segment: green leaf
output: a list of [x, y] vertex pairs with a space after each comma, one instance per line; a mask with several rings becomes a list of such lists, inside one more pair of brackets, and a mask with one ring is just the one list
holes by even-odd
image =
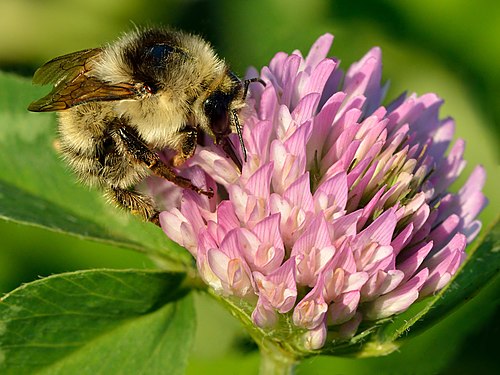
[[193, 299], [181, 285], [185, 275], [181, 273], [171, 273], [137, 270], [90, 270], [56, 275], [24, 285], [5, 296], [0, 304], [0, 373], [5, 374], [140, 374], [183, 374], [195, 330]]
[[118, 209], [106, 202], [98, 190], [92, 190], [77, 183], [74, 175], [68, 171], [64, 163], [56, 152], [54, 146], [56, 135], [56, 119], [54, 113], [30, 113], [26, 109], [30, 102], [44, 95], [48, 88], [35, 87], [26, 79], [11, 75], [0, 73], [0, 162], [0, 218], [25, 224], [37, 226], [87, 239], [94, 240], [137, 250], [161, 257], [173, 262], [188, 264], [192, 261], [187, 251], [168, 239], [160, 229], [149, 223], [145, 223], [130, 214]]

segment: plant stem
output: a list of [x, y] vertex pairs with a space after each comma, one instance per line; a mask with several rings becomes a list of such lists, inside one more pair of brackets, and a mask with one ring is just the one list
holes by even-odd
[[259, 375], [290, 375], [294, 374], [295, 365], [298, 363], [297, 359], [289, 353], [273, 345], [265, 345], [265, 347], [261, 346], [260, 349], [261, 359]]

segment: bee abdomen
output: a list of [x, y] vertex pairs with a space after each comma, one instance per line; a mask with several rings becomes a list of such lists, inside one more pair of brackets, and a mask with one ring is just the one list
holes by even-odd
[[88, 185], [106, 187], [111, 185], [121, 188], [127, 188], [136, 184], [149, 174], [147, 167], [133, 162], [127, 157], [122, 148], [115, 138], [113, 129], [121, 124], [120, 120], [112, 110], [111, 106], [105, 103], [90, 103], [81, 105], [60, 113], [59, 120], [60, 149], [63, 156], [82, 182]]
[[65, 147], [64, 142], [61, 145], [61, 152], [71, 168], [78, 176], [83, 183], [93, 186], [116, 186], [122, 188], [127, 188], [136, 184], [149, 174], [149, 169], [145, 166], [132, 162], [116, 149], [116, 147], [103, 149], [97, 142], [92, 152], [81, 153], [70, 147]]

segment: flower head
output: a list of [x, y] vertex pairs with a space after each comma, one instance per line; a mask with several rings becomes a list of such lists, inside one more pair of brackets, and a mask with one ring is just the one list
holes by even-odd
[[481, 224], [475, 218], [487, 202], [481, 191], [485, 178], [483, 167], [476, 167], [463, 187], [455, 194], [447, 190], [464, 168], [464, 143], [461, 139], [452, 144], [455, 123], [450, 118], [440, 119], [438, 113], [442, 100], [434, 94], [401, 96], [386, 107], [381, 104], [387, 87], [381, 85], [381, 50], [375, 47], [343, 74], [336, 59], [326, 57], [334, 38], [327, 33], [317, 40], [305, 58], [297, 51], [291, 54], [278, 53], [258, 75], [267, 85], [252, 87], [243, 135], [248, 156], [240, 174], [235, 165], [214, 146], [200, 148], [185, 171], [196, 184], [213, 188], [218, 194], [214, 200], [188, 191], [182, 192], [182, 198], [160, 215], [161, 224], [167, 235], [189, 250], [195, 258], [201, 278], [220, 295], [245, 301], [255, 325], [271, 329], [287, 319], [302, 335], [304, 348], [315, 349], [323, 347], [328, 331], [344, 337], [353, 336], [361, 321], [381, 319], [402, 312], [418, 299], [434, 293], [446, 285], [465, 257], [464, 247], [477, 236]]

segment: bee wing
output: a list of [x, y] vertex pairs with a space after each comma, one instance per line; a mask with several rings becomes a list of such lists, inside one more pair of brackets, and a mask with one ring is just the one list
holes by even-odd
[[57, 85], [64, 81], [70, 81], [80, 74], [82, 74], [89, 70], [88, 64], [88, 60], [101, 53], [102, 49], [98, 48], [94, 49], [90, 49], [78, 51], [55, 58], [46, 63], [35, 72], [33, 79], [33, 83], [42, 85], [51, 84]]
[[83, 50], [58, 57], [46, 63], [35, 72], [33, 79], [33, 83], [43, 85], [53, 83], [54, 87], [50, 93], [44, 97], [31, 103], [27, 110], [38, 112], [43, 112], [63, 110], [85, 102], [118, 100], [136, 97], [137, 92], [132, 84], [128, 83], [123, 83], [112, 85], [108, 83], [101, 81], [94, 77], [88, 75], [91, 69], [91, 60], [102, 52], [102, 49], [101, 48]]

